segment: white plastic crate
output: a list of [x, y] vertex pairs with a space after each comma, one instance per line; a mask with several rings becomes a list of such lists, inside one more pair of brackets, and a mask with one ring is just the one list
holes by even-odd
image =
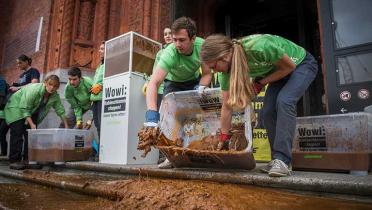
[[78, 160], [87, 160], [92, 152], [92, 147], [93, 133], [88, 130], [66, 129], [28, 129], [28, 141], [29, 161], [42, 162], [42, 161], [49, 162], [58, 162]]

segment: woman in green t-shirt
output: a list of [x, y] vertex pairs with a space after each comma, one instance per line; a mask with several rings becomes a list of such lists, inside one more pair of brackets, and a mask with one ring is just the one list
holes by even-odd
[[[222, 35], [212, 35], [207, 38], [201, 48], [201, 58], [202, 62], [219, 74], [219, 79], [222, 91], [223, 99], [223, 104], [221, 112], [221, 136], [220, 149], [227, 149], [230, 137], [229, 130], [231, 127], [231, 118], [233, 107], [242, 109], [251, 104], [251, 99], [255, 97], [265, 85], [269, 84], [268, 88], [265, 93], [264, 104], [262, 111], [264, 125], [267, 130], [271, 148], [272, 160], [269, 164], [260, 170], [267, 173], [271, 176], [287, 176], [291, 174], [290, 167], [292, 158], [291, 153], [292, 145], [296, 124], [296, 104], [316, 76], [318, 68], [317, 63], [311, 54], [307, 52], [301, 47], [288, 40], [278, 36], [266, 34], [257, 34], [245, 37], [239, 40], [234, 40]], [[199, 84], [202, 86], [199, 91], [209, 84]]]
[[27, 85], [23, 87], [11, 96], [4, 109], [5, 119], [10, 128], [10, 152], [9, 156], [10, 168], [19, 170], [27, 167], [28, 159], [28, 149], [27, 129], [36, 129], [37, 125], [45, 118], [51, 108], [55, 110], [56, 114], [61, 118], [64, 123], [65, 128], [69, 128], [67, 122], [65, 115], [65, 110], [63, 106], [59, 95], [57, 91], [60, 85], [59, 77], [55, 75], [50, 75], [45, 78], [44, 83], [35, 83]]

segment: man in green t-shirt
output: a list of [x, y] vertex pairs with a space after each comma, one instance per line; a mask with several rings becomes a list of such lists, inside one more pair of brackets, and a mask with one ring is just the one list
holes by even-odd
[[[64, 92], [66, 100], [68, 101], [71, 106], [67, 113], [67, 120], [70, 128], [74, 128], [81, 129], [83, 128], [83, 121], [82, 121], [84, 113], [91, 109], [91, 103], [90, 99], [92, 83], [93, 83], [92, 79], [88, 77], [82, 77], [80, 69], [76, 67], [72, 67], [68, 72], [68, 77], [69, 81], [65, 88], [65, 92]], [[92, 126], [92, 117], [91, 117], [86, 123], [84, 127], [88, 129]], [[63, 125], [61, 124], [60, 128]]]
[[[173, 92], [191, 90], [195, 89], [199, 83], [199, 78], [200, 74], [199, 69], [201, 65], [200, 58], [200, 52], [201, 46], [204, 40], [202, 38], [196, 37], [196, 25], [194, 21], [186, 17], [181, 17], [173, 22], [171, 29], [172, 29], [173, 43], [168, 46], [162, 52], [160, 59], [156, 68], [147, 87], [146, 100], [148, 109], [145, 116], [145, 128], [157, 128], [160, 117], [157, 107], [157, 89], [164, 80], [164, 88], [163, 95], [165, 96], [169, 93]], [[167, 159], [163, 164], [159, 165], [159, 168], [169, 168], [171, 165]], [[203, 69], [208, 66], [202, 66]], [[204, 72], [208, 72], [206, 68]]]

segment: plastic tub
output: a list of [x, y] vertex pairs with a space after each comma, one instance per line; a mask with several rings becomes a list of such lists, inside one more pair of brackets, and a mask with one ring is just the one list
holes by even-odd
[[34, 129], [36, 130], [28, 129], [28, 149], [29, 153], [28, 155], [29, 161], [42, 162], [55, 162], [87, 160], [92, 152], [92, 142], [93, 136], [92, 132], [88, 130], [66, 129]]
[[172, 139], [183, 138], [183, 148], [161, 146], [160, 149], [172, 163], [176, 167], [228, 168], [252, 169], [255, 168], [255, 162], [252, 151], [252, 133], [250, 116], [251, 112], [251, 107], [247, 107], [245, 111], [235, 111], [233, 114], [232, 124], [245, 124], [245, 136], [247, 140], [247, 147], [242, 151], [212, 151], [194, 150], [186, 148], [192, 141], [199, 140], [208, 135], [216, 133], [220, 127], [220, 114], [222, 103], [221, 90], [217, 89], [209, 89], [206, 93], [204, 97], [200, 97], [196, 91], [184, 91], [167, 94], [163, 99], [160, 111], [161, 118], [160, 125], [161, 130], [168, 139]]

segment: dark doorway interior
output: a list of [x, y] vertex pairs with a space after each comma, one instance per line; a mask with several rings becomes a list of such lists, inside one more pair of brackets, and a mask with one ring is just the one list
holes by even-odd
[[[308, 50], [315, 57], [320, 59], [320, 46], [317, 7], [316, 0], [236, 0], [232, 1], [226, 0], [175, 0], [174, 17], [189, 16], [196, 20], [201, 37], [214, 33], [222, 33], [234, 38], [237, 38], [256, 33], [266, 33], [279, 35], [293, 41]], [[322, 71], [319, 70], [318, 76], [309, 89], [303, 98], [298, 104], [298, 116], [317, 115], [325, 113], [325, 109], [322, 103], [322, 96], [324, 92]], [[318, 59], [319, 64], [322, 62]]]

